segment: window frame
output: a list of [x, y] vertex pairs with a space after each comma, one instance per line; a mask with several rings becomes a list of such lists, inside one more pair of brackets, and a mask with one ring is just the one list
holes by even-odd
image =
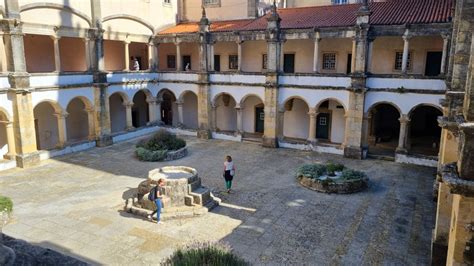
[[[221, 0], [202, 0], [202, 6], [206, 8], [208, 7], [210, 8], [217, 7], [221, 7]], [[206, 3], [206, 1], [215, 1], [212, 3]]]
[[267, 70], [268, 68], [268, 56], [265, 52], [263, 55], [262, 53], [262, 70]]
[[[334, 72], [338, 71], [337, 70], [338, 55], [337, 52], [325, 51], [326, 52], [322, 52], [321, 61], [322, 59], [321, 66], [321, 71]], [[325, 68], [325, 55], [329, 55], [330, 54], [334, 54], [334, 68], [328, 69], [330, 68]]]
[[[177, 67], [176, 60], [176, 55], [172, 54], [168, 54], [167, 57], [167, 69], [175, 69], [175, 71]], [[170, 59], [173, 58], [174, 58], [173, 63], [174, 61], [173, 65], [174, 63], [174, 67], [170, 67], [170, 61], [171, 63]]]
[[[237, 70], [239, 69], [238, 62], [238, 55], [236, 54], [229, 54], [228, 57], [228, 69], [231, 70]], [[235, 61], [234, 63], [231, 59], [232, 58], [234, 58], [235, 56]], [[235, 62], [235, 67], [236, 68], [232, 67], [230, 67], [234, 65]]]
[[[403, 50], [395, 50], [395, 54], [393, 66], [393, 71], [396, 72], [400, 72], [402, 71], [403, 63]], [[408, 54], [407, 67], [407, 72], [410, 71], [412, 71], [413, 61], [414, 52], [413, 50], [409, 50]], [[397, 56], [398, 52], [400, 55], [400, 68], [397, 68]]]

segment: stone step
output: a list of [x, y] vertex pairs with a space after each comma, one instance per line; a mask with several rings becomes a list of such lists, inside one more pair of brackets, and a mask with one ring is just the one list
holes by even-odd
[[262, 142], [262, 138], [250, 138], [246, 137], [248, 138], [242, 138], [242, 142], [252, 143], [256, 143], [261, 144]]
[[386, 155], [382, 155], [372, 154], [368, 153], [370, 154], [367, 154], [367, 158], [380, 160], [389, 161], [395, 161], [395, 157], [390, 156]]
[[193, 204], [200, 205], [205, 205], [211, 198], [210, 191], [209, 189], [204, 187], [199, 187], [201, 188], [198, 188], [189, 193], [189, 195], [193, 197]]

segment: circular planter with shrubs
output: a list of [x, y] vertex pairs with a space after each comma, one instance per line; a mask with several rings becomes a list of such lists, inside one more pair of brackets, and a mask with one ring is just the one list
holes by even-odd
[[167, 161], [176, 160], [185, 157], [187, 154], [186, 141], [167, 131], [162, 129], [150, 138], [140, 141], [136, 146], [136, 155], [140, 161], [146, 161], [155, 162], [160, 161]]
[[221, 243], [195, 242], [176, 250], [172, 255], [162, 261], [161, 265], [179, 266], [183, 265], [218, 265], [241, 266], [246, 266], [251, 264], [234, 254], [229, 246]]
[[343, 165], [330, 163], [326, 164], [319, 164], [315, 163], [313, 164], [306, 164], [299, 167], [297, 171], [297, 178], [300, 184], [310, 189], [320, 192], [345, 194], [357, 192], [363, 190], [368, 187], [368, 179], [365, 173], [347, 168]]

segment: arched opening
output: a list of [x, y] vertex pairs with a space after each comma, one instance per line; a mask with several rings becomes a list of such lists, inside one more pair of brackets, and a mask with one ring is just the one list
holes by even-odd
[[161, 99], [161, 109], [160, 113], [162, 122], [166, 125], [171, 126], [176, 126], [178, 123], [178, 119], [177, 117], [178, 113], [176, 103], [176, 98], [172, 92], [166, 89], [159, 93], [158, 99]]
[[141, 127], [146, 126], [149, 121], [149, 113], [148, 108], [147, 97], [144, 91], [139, 91], [134, 95], [133, 99], [132, 116], [132, 123], [133, 127], [137, 128]]
[[36, 137], [37, 145], [37, 150], [48, 150], [56, 148], [60, 144], [59, 139], [58, 120], [57, 115], [61, 115], [57, 111], [58, 109], [52, 103], [46, 102], [42, 102], [35, 106], [34, 110], [35, 126]]
[[198, 102], [197, 95], [194, 93], [189, 91], [184, 94], [182, 98], [183, 104], [183, 123], [186, 128], [197, 129], [198, 127]]
[[288, 100], [287, 100], [284, 106], [283, 129], [283, 136], [287, 138], [291, 138], [302, 139], [306, 140], [309, 136], [309, 118], [308, 111], [309, 113], [309, 108], [306, 102], [301, 99], [297, 98], [293, 98]]
[[114, 133], [124, 131], [126, 128], [126, 109], [125, 104], [126, 102], [123, 96], [119, 93], [113, 93], [109, 98], [109, 103], [111, 127], [111, 132]]
[[8, 145], [7, 132], [7, 123], [9, 123], [9, 121], [7, 115], [0, 111], [0, 162], [4, 157], [4, 156], [8, 154], [8, 149], [9, 149]]
[[228, 94], [220, 94], [215, 100], [215, 104], [216, 108], [215, 111], [216, 121], [215, 119], [216, 127], [216, 131], [225, 132], [235, 132], [237, 129], [237, 112], [235, 108], [236, 106], [236, 102], [232, 96]]
[[89, 118], [87, 110], [86, 105], [82, 99], [78, 98], [74, 98], [74, 99], [70, 101], [67, 107], [67, 111], [68, 115], [66, 119], [67, 133], [68, 131], [67, 137], [68, 142], [76, 142], [80, 141], [87, 140], [89, 135]]
[[371, 108], [368, 113], [368, 120], [369, 124], [368, 131], [368, 138], [369, 152], [373, 154], [386, 155], [393, 156], [398, 144], [400, 128], [400, 113], [392, 104], [382, 103]]
[[437, 108], [430, 106], [417, 106], [410, 114], [410, 120], [408, 134], [408, 148], [410, 153], [420, 154], [432, 156], [438, 155], [441, 129], [438, 125], [437, 118], [442, 115], [442, 112]]
[[242, 111], [242, 122], [243, 132], [247, 135], [254, 135], [261, 136], [264, 132], [264, 104], [262, 100], [256, 96], [252, 95], [247, 97], [243, 100], [241, 105]]
[[320, 141], [334, 143], [340, 143], [344, 142], [345, 130], [345, 111], [344, 106], [335, 100], [329, 99], [320, 103], [317, 110], [316, 125], [316, 138]]

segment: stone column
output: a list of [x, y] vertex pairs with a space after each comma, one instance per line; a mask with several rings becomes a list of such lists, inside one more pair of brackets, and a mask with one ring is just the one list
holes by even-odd
[[148, 59], [149, 65], [148, 70], [153, 72], [157, 70], [157, 63], [156, 65], [157, 60], [157, 56], [156, 47], [152, 41], [147, 44], [148, 48]]
[[128, 41], [124, 41], [124, 60], [125, 66], [123, 71], [129, 71], [130, 69], [130, 61], [129, 50], [129, 46], [130, 42]]
[[[452, 200], [453, 196], [450, 192], [450, 189], [447, 184], [443, 182], [439, 182], [438, 194], [436, 216], [436, 220], [435, 227], [433, 231], [432, 251], [432, 255], [436, 255], [433, 259], [437, 261], [441, 260], [445, 265], [446, 260], [448, 245], [450, 228], [452, 209]], [[438, 263], [433, 265], [439, 265]]]
[[132, 111], [133, 103], [129, 102], [130, 103], [124, 103], [124, 105], [126, 109], [126, 126], [125, 130], [130, 131], [134, 129], [133, 125], [132, 116]]
[[176, 71], [180, 71], [184, 70], [182, 68], [182, 60], [181, 55], [180, 42], [175, 42], [176, 48]]
[[371, 118], [371, 115], [366, 113], [363, 117], [363, 121], [362, 138], [362, 146], [363, 148], [367, 148], [369, 145], [369, 126], [369, 122]]
[[52, 40], [53, 40], [54, 52], [55, 72], [59, 73], [61, 71], [61, 67], [60, 54], [59, 41], [61, 37], [57, 36], [51, 36]]
[[408, 33], [408, 31], [406, 31], [406, 32], [403, 36], [404, 44], [402, 62], [402, 74], [406, 74], [407, 72], [408, 63], [409, 45], [409, 41], [411, 37]]
[[148, 125], [152, 125], [156, 124], [157, 120], [156, 115], [156, 108], [157, 102], [156, 98], [151, 98], [153, 99], [147, 100], [148, 106], [149, 120]]
[[243, 108], [239, 106], [238, 106], [235, 108], [237, 112], [237, 130], [239, 134], [243, 134], [243, 118], [242, 116]]
[[209, 46], [209, 61], [210, 63], [209, 70], [214, 71], [215, 71], [215, 67], [214, 54], [214, 43], [210, 43]]
[[213, 104], [211, 108], [212, 108], [212, 123], [211, 128], [212, 126], [212, 131], [216, 132], [217, 130], [217, 107], [219, 107], [215, 104]]
[[88, 140], [91, 141], [95, 140], [95, 129], [94, 118], [95, 112], [94, 108], [87, 108], [86, 111], [88, 115]]
[[319, 44], [321, 39], [319, 36], [319, 32], [317, 32], [314, 41], [314, 47], [313, 64], [313, 72], [318, 73], [319, 71], [319, 51], [320, 53]]
[[460, 136], [458, 166], [459, 176], [463, 179], [474, 181], [474, 122], [467, 123], [463, 123], [459, 125], [459, 138]]
[[352, 40], [352, 51], [351, 68], [351, 73], [354, 73], [355, 71], [355, 65], [357, 58], [356, 54], [356, 50], [357, 38], [354, 36]]
[[362, 158], [362, 138], [363, 124], [364, 108], [365, 96], [366, 88], [357, 88], [363, 85], [355, 85], [354, 82], [355, 82], [353, 77], [353, 86], [357, 87], [349, 92], [349, 104], [348, 109], [345, 114], [346, 118], [344, 149], [344, 156], [349, 158], [360, 159]]
[[243, 41], [239, 41], [241, 40], [237, 41], [238, 59], [238, 70], [239, 72], [242, 71], [242, 55], [243, 57], [242, 49]]
[[279, 49], [279, 70], [282, 74], [284, 71], [284, 40], [282, 40], [278, 43]]
[[68, 113], [64, 112], [60, 113], [55, 113], [56, 119], [57, 117], [58, 131], [58, 143], [57, 147], [60, 148], [64, 148], [66, 144], [67, 140], [67, 132], [66, 119], [68, 115]]
[[86, 38], [82, 39], [84, 40], [85, 50], [85, 57], [86, 67], [86, 71], [90, 71], [91, 69], [91, 63], [90, 46], [90, 39], [86, 37]]
[[449, 44], [450, 36], [449, 34], [443, 34], [442, 36], [443, 40], [443, 44], [442, 57], [441, 61], [440, 74], [445, 74], [446, 68], [446, 63], [448, 59], [447, 57], [448, 55], [448, 48]]
[[466, 192], [459, 191], [455, 194], [451, 191], [453, 193], [451, 221], [446, 265], [472, 265], [474, 252], [472, 248], [474, 240], [474, 227], [473, 223], [474, 219], [474, 197], [470, 194], [473, 190], [472, 183], [464, 185], [468, 188], [465, 188]]
[[13, 122], [7, 122], [5, 126], [6, 126], [6, 131], [8, 148], [8, 152], [5, 156], [5, 158], [11, 160], [15, 159], [16, 154], [15, 141], [14, 130], [13, 126]]
[[156, 42], [154, 43], [155, 45], [155, 51], [154, 49], [155, 53], [155, 70], [153, 71], [159, 71], [160, 67], [160, 61], [159, 52], [160, 44]]
[[406, 145], [407, 131], [407, 127], [410, 121], [409, 117], [406, 115], [402, 115], [399, 119], [400, 123], [400, 127], [399, 140], [398, 146], [396, 150], [397, 152], [401, 153], [405, 153], [407, 152]]
[[157, 115], [156, 116], [156, 120], [158, 124], [160, 124], [162, 120], [161, 109], [161, 104], [163, 100], [160, 98], [158, 98], [156, 102], [156, 109], [155, 111]]
[[[7, 61], [6, 54], [2, 53], [0, 54], [1, 66], [1, 72], [7, 72], [8, 67], [7, 65]], [[4, 34], [2, 33], [0, 33], [0, 51], [5, 51], [4, 40]]]
[[308, 137], [307, 141], [311, 143], [315, 143], [316, 141], [316, 130], [317, 116], [318, 114], [316, 109], [314, 108], [310, 108], [308, 115], [310, 116], [309, 121], [309, 130]]
[[185, 104], [181, 101], [176, 101], [176, 103], [178, 111], [179, 126], [181, 127], [184, 126], [184, 115], [183, 104]]
[[367, 38], [368, 43], [367, 58], [367, 67], [366, 65], [367, 72], [371, 72], [372, 61], [373, 53], [373, 44], [374, 40], [373, 38], [369, 38], [368, 40]]

